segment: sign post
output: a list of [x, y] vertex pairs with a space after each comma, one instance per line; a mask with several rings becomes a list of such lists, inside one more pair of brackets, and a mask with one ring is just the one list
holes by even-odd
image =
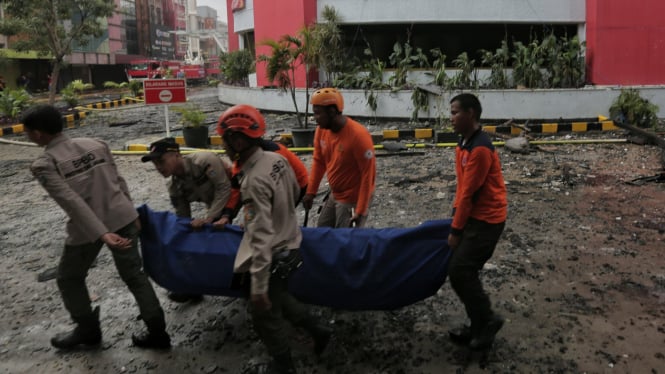
[[170, 129], [168, 111], [168, 104], [177, 103], [186, 103], [186, 81], [183, 79], [156, 79], [152, 80], [148, 79], [143, 81], [144, 96], [146, 105], [164, 105], [165, 122], [166, 130], [166, 136], [170, 138]]

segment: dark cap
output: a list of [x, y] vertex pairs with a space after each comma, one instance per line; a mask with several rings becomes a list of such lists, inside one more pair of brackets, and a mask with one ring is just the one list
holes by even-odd
[[145, 155], [141, 158], [142, 162], [146, 162], [151, 161], [158, 159], [164, 154], [168, 152], [179, 152], [179, 146], [173, 138], [165, 138], [152, 143], [150, 146], [150, 154]]

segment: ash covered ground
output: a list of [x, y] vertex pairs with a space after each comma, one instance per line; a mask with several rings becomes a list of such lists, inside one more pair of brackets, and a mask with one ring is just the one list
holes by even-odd
[[[316, 307], [314, 311], [334, 327], [334, 337], [323, 357], [316, 359], [311, 352], [312, 342], [301, 331], [293, 330], [290, 337], [297, 366], [302, 373], [437, 373], [460, 372], [533, 373], [664, 373], [665, 363], [665, 184], [647, 182], [637, 186], [626, 182], [659, 173], [659, 152], [655, 147], [623, 143], [607, 144], [540, 145], [527, 154], [515, 154], [499, 149], [509, 194], [509, 216], [504, 234], [481, 276], [496, 308], [507, 320], [486, 363], [464, 359], [465, 352], [448, 340], [446, 330], [464, 322], [464, 310], [447, 283], [432, 297], [400, 310], [377, 312], [352, 312]], [[28, 172], [31, 161], [41, 152], [41, 148], [0, 143], [0, 201], [2, 209], [0, 224], [0, 373], [250, 373], [253, 366], [270, 360], [253, 331], [244, 300], [208, 296], [199, 304], [177, 304], [167, 299], [165, 290], [156, 285], [175, 347], [168, 352], [148, 351], [131, 347], [131, 333], [143, 327], [132, 297], [118, 276], [108, 251], [103, 250], [87, 280], [93, 303], [100, 306], [104, 338], [101, 350], [61, 354], [48, 344], [54, 334], [72, 328], [54, 281], [37, 282], [37, 274], [56, 265], [63, 242], [65, 215]], [[454, 149], [425, 147], [406, 156], [390, 155], [377, 158], [377, 187], [369, 224], [373, 227], [406, 227], [449, 216], [454, 188]], [[128, 143], [146, 144], [165, 135], [163, 109], [136, 105], [90, 115], [83, 126], [65, 131], [70, 136], [93, 136], [106, 141], [118, 151]], [[170, 210], [165, 181], [150, 164], [142, 164], [137, 155], [115, 157], [136, 205], [146, 203], [155, 210]], [[211, 125], [226, 107], [218, 102], [214, 89], [200, 89], [189, 97], [206, 111]], [[293, 116], [268, 114], [271, 135], [288, 129], [294, 121]], [[621, 133], [571, 135], [567, 138], [600, 137], [623, 138]], [[384, 126], [403, 127], [407, 124], [385, 123], [370, 127], [374, 132]], [[20, 134], [2, 137], [12, 141], [28, 141]], [[172, 128], [177, 135], [177, 114], [171, 114]], [[308, 167], [312, 156], [304, 153], [301, 157]]]

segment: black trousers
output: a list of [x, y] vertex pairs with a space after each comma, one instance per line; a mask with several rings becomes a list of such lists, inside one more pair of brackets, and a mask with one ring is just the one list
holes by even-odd
[[470, 319], [472, 328], [482, 328], [493, 315], [490, 299], [484, 290], [479, 277], [479, 272], [492, 255], [506, 223], [493, 224], [470, 218], [465, 227], [459, 246], [454, 250], [449, 264], [448, 273], [451, 285], [465, 307], [467, 315]]

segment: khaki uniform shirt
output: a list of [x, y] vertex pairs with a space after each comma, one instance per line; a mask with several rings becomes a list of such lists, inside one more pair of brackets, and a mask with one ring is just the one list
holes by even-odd
[[268, 292], [268, 285], [273, 254], [282, 250], [287, 250], [299, 248], [302, 238], [296, 215], [295, 202], [299, 195], [300, 191], [294, 172], [285, 158], [277, 153], [268, 152], [258, 149], [244, 164], [241, 170], [240, 189], [244, 212], [245, 231], [235, 261], [234, 270], [239, 273], [247, 271], [251, 272], [251, 294], [262, 294]]
[[135, 220], [138, 216], [125, 181], [119, 174], [112, 155], [106, 143], [99, 140], [87, 138], [78, 138], [72, 139], [62, 133], [45, 147], [45, 152], [32, 163], [31, 171], [39, 182], [68, 216], [66, 245], [79, 245], [94, 242], [107, 232], [115, 232]]
[[183, 156], [185, 176], [181, 177], [172, 176], [169, 186], [169, 194], [177, 216], [191, 217], [191, 210], [190, 203], [196, 201], [205, 203], [208, 208], [206, 218], [215, 219], [219, 218], [231, 192], [231, 183], [227, 174], [227, 169], [230, 169], [230, 165], [226, 165], [222, 159], [212, 152], [197, 152]]

